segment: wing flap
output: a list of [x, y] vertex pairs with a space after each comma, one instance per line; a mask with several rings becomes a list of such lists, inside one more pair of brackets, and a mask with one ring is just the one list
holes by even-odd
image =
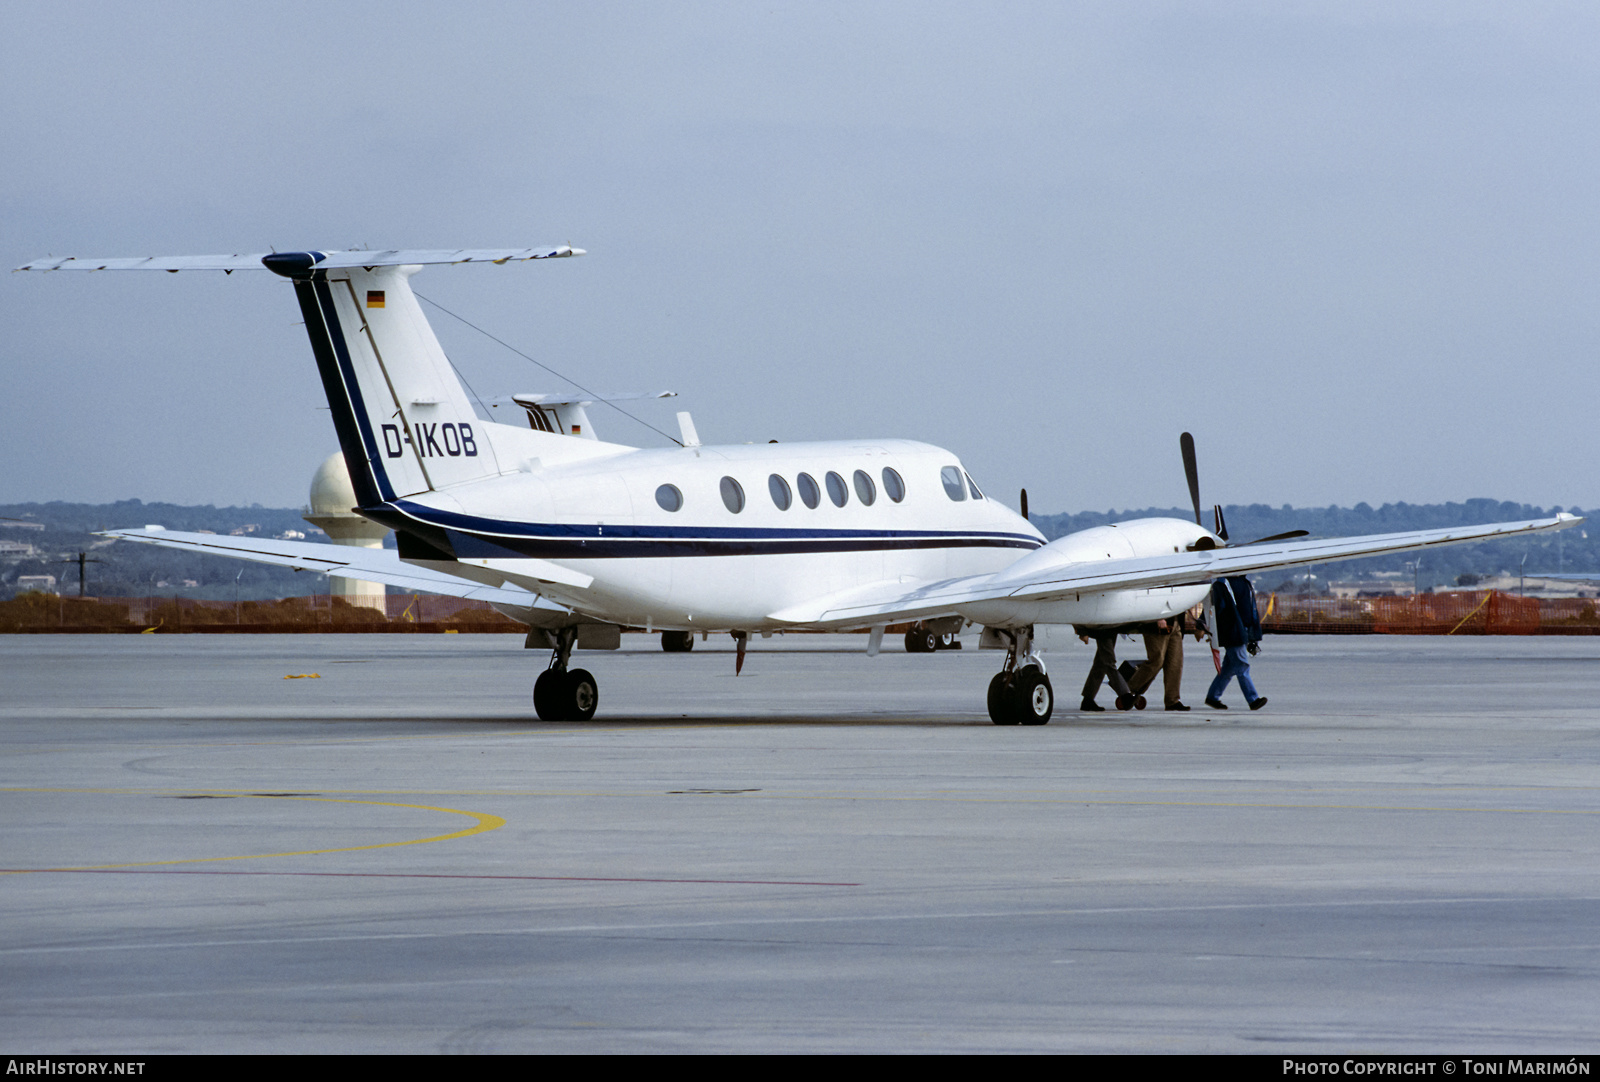
[[970, 600], [973, 595], [985, 596], [984, 587], [995, 575], [981, 575], [946, 580], [928, 581], [887, 580], [813, 599], [770, 614], [768, 619], [790, 626], [825, 624], [848, 627], [851, 620], [864, 624], [879, 616], [888, 616], [888, 622], [954, 613], [954, 605], [960, 600]]

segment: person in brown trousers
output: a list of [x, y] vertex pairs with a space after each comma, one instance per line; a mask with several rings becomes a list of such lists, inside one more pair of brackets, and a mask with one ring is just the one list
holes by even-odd
[[1181, 702], [1181, 682], [1183, 666], [1183, 639], [1190, 619], [1196, 624], [1195, 634], [1198, 640], [1202, 633], [1199, 629], [1200, 619], [1194, 610], [1147, 625], [1143, 629], [1147, 659], [1126, 676], [1128, 684], [1134, 696], [1140, 696], [1152, 685], [1158, 673], [1164, 676], [1164, 708], [1169, 711], [1187, 711], [1192, 709]]

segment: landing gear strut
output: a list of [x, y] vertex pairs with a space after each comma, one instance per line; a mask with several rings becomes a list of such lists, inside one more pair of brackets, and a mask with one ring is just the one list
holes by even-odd
[[999, 629], [1010, 641], [1004, 667], [990, 682], [987, 699], [991, 719], [995, 725], [1047, 725], [1053, 711], [1054, 694], [1043, 660], [1032, 648], [1032, 627], [1012, 630]]
[[578, 632], [574, 626], [556, 632], [556, 644], [549, 666], [536, 680], [533, 693], [534, 706], [538, 717], [545, 721], [586, 721], [593, 718], [598, 702], [598, 685], [592, 674], [582, 669], [568, 669], [568, 662]]

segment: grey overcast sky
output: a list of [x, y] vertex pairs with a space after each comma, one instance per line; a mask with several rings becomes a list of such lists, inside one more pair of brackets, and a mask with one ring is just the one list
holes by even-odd
[[[1011, 502], [1023, 484], [1039, 512], [1185, 504], [1177, 433], [1197, 434], [1206, 501], [1315, 505], [1493, 498], [1566, 506], [1600, 506], [1596, 458], [1600, 4], [1522, 2], [866, 3], [32, 3], [11, 0], [0, 11], [2, 241], [10, 267], [47, 254], [122, 256], [307, 248], [579, 245], [587, 260], [430, 270], [413, 280], [416, 289], [595, 389], [681, 391], [638, 412], [664, 429], [686, 407], [708, 443], [903, 435], [952, 448], [982, 485]], [[314, 466], [337, 446], [290, 288], [264, 273], [9, 275], [2, 282], [4, 499], [301, 504]], [[481, 396], [567, 387], [449, 318], [434, 316], [444, 346]], [[665, 441], [625, 418], [596, 413], [601, 437], [650, 446]]]

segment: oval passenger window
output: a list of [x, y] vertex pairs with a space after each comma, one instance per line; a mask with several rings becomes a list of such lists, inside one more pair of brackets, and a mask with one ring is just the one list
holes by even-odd
[[941, 469], [941, 480], [945, 491], [952, 501], [961, 502], [967, 498], [961, 471], [957, 466], [947, 466]]
[[792, 501], [791, 489], [785, 479], [779, 475], [773, 473], [769, 478], [769, 492], [776, 507], [780, 510], [786, 511], [790, 508]]
[[663, 484], [656, 489], [655, 496], [656, 501], [663, 510], [670, 512], [676, 512], [680, 510], [683, 504], [681, 492], [677, 487], [670, 484]]
[[831, 471], [826, 474], [826, 485], [830, 499], [839, 507], [844, 507], [848, 499], [848, 490], [842, 476], [835, 472]]
[[885, 467], [881, 474], [884, 490], [893, 502], [898, 503], [904, 499], [905, 490], [902, 478], [893, 468]]
[[876, 488], [870, 476], [861, 470], [855, 470], [853, 477], [854, 487], [858, 498], [863, 505], [872, 505], [876, 498]]
[[745, 498], [742, 488], [736, 480], [729, 476], [724, 476], [720, 483], [720, 490], [722, 499], [726, 507], [731, 513], [738, 514], [743, 510], [745, 503]]
[[820, 502], [820, 490], [815, 480], [808, 473], [801, 473], [796, 480], [800, 498], [807, 508], [813, 509], [817, 508]]

